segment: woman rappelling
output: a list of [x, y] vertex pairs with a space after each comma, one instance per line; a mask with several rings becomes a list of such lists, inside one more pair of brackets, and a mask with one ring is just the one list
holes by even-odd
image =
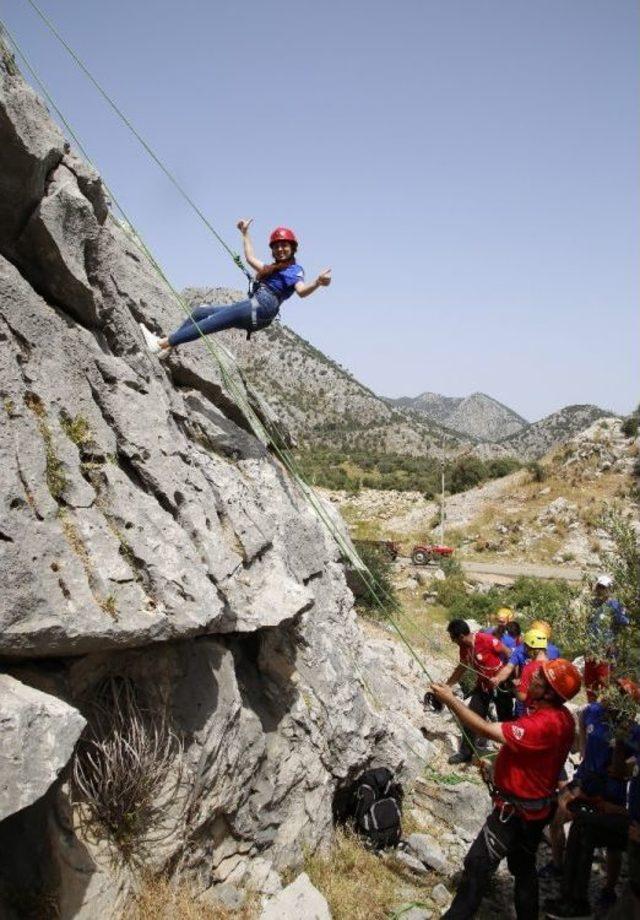
[[156, 336], [141, 323], [142, 332], [151, 353], [162, 354], [179, 345], [196, 340], [202, 335], [207, 335], [231, 328], [241, 329], [250, 333], [269, 326], [278, 314], [281, 304], [295, 292], [303, 298], [331, 282], [331, 268], [320, 273], [315, 280], [305, 284], [304, 269], [296, 261], [298, 242], [293, 231], [285, 227], [278, 227], [271, 234], [269, 242], [274, 262], [266, 265], [256, 257], [249, 231], [253, 219], [243, 220], [236, 224], [243, 238], [245, 260], [256, 272], [255, 286], [250, 297], [242, 301], [224, 306], [204, 304], [194, 309], [182, 325], [166, 337]]

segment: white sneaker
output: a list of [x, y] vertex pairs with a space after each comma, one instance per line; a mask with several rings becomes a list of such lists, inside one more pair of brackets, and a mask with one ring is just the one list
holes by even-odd
[[148, 351], [152, 354], [158, 354], [163, 350], [160, 345], [161, 338], [149, 330], [144, 324], [139, 323]]

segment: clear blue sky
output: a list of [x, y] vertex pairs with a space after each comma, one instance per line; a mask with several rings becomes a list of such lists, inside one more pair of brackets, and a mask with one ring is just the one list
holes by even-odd
[[[169, 164], [224, 237], [235, 246], [237, 217], [253, 216], [259, 249], [273, 225], [293, 226], [301, 239], [300, 260], [310, 277], [326, 266], [333, 267], [334, 285], [303, 301], [293, 298], [284, 310], [284, 321], [381, 395], [400, 396], [430, 390], [457, 396], [483, 390], [533, 420], [569, 403], [591, 402], [626, 413], [639, 401], [638, 261], [640, 238], [638, 86], [640, 15], [636, 0], [364, 0], [204, 2], [200, 0], [109, 0], [40, 0], [42, 7], [159, 154]], [[45, 78], [54, 96], [176, 285], [241, 285], [242, 277], [56, 44], [24, 0], [5, 0], [2, 15]]]

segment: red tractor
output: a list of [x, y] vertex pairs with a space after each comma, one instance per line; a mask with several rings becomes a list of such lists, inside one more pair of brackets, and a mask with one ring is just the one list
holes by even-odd
[[426, 565], [432, 562], [436, 562], [441, 559], [450, 557], [454, 552], [454, 548], [445, 545], [429, 544], [416, 544], [411, 551], [411, 558], [413, 563], [417, 565]]

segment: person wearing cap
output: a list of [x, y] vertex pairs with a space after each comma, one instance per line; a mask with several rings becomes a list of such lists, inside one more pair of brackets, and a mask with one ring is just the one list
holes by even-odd
[[515, 648], [517, 642], [511, 636], [508, 631], [509, 624], [514, 621], [514, 613], [512, 609], [508, 607], [500, 607], [494, 615], [495, 625], [487, 627], [480, 632], [494, 636], [510, 649]]
[[537, 920], [539, 895], [536, 868], [536, 853], [545, 826], [552, 815], [556, 800], [558, 779], [573, 742], [575, 725], [572, 715], [564, 704], [580, 691], [581, 676], [573, 664], [563, 659], [542, 662], [532, 677], [529, 690], [530, 712], [516, 720], [504, 723], [487, 723], [455, 696], [448, 684], [434, 683], [430, 690], [470, 732], [501, 744], [495, 764], [493, 777], [489, 783], [494, 808], [465, 857], [463, 875], [452, 903], [442, 920], [467, 920], [476, 914], [494, 872], [505, 857], [515, 881], [514, 899], [518, 920]]
[[[449, 622], [447, 629], [450, 638], [459, 648], [459, 663], [445, 683], [451, 688], [470, 670], [476, 673], [476, 682], [469, 701], [469, 708], [481, 718], [486, 720], [494, 693], [491, 677], [501, 668], [503, 657], [508, 651], [499, 639], [482, 631], [472, 634], [466, 621], [458, 618]], [[473, 755], [474, 739], [464, 733], [461, 739], [459, 752], [449, 757], [448, 763], [453, 765], [471, 762]]]
[[[599, 912], [607, 911], [616, 901], [615, 887], [620, 873], [622, 852], [628, 850], [632, 900], [640, 909], [640, 725], [627, 720], [623, 736], [615, 737], [615, 725], [620, 729], [620, 721], [610, 705], [595, 703], [587, 706], [582, 716], [582, 729], [586, 736], [585, 756], [577, 772], [577, 783], [563, 798], [559, 810], [560, 821], [572, 821], [565, 852], [560, 897], [545, 904], [548, 918], [573, 918], [591, 916], [588, 894], [594, 851], [599, 846], [607, 849], [607, 879], [598, 901]], [[627, 678], [617, 680], [618, 691], [640, 705], [640, 686]]]
[[[519, 677], [527, 664], [534, 656], [532, 649], [524, 641], [511, 652], [508, 663], [492, 678], [492, 682], [495, 687], [501, 685], [515, 674]], [[545, 651], [547, 660], [553, 660], [560, 657], [560, 650], [548, 640], [551, 634], [551, 626], [545, 621], [537, 620], [532, 623], [528, 632], [534, 631], [544, 634], [547, 640]]]
[[272, 233], [269, 240], [273, 261], [269, 264], [264, 263], [256, 257], [249, 230], [252, 219], [238, 221], [237, 226], [242, 236], [246, 262], [256, 271], [256, 280], [251, 296], [243, 301], [223, 306], [204, 304], [194, 309], [183, 324], [166, 337], [160, 337], [151, 332], [144, 324], [140, 324], [145, 341], [150, 352], [157, 354], [167, 354], [170, 349], [213, 333], [232, 328], [243, 329], [249, 334], [270, 325], [278, 314], [281, 304], [296, 292], [300, 298], [305, 298], [321, 287], [331, 284], [331, 269], [325, 269], [311, 282], [305, 283], [304, 269], [296, 260], [298, 241], [292, 230], [286, 227], [278, 227]]
[[527, 660], [520, 673], [520, 677], [516, 685], [516, 696], [515, 714], [518, 718], [527, 712], [528, 694], [532, 676], [544, 661], [548, 661], [547, 650], [548, 639], [544, 631], [531, 628], [525, 633], [524, 642]]
[[602, 654], [602, 658], [590, 658], [585, 656], [584, 675], [585, 688], [589, 702], [593, 702], [597, 699], [598, 690], [608, 684], [612, 673], [612, 663], [615, 659], [617, 642], [620, 631], [629, 625], [630, 621], [625, 608], [618, 600], [612, 597], [613, 579], [608, 575], [600, 575], [595, 583], [591, 617], [588, 629], [590, 637]]

